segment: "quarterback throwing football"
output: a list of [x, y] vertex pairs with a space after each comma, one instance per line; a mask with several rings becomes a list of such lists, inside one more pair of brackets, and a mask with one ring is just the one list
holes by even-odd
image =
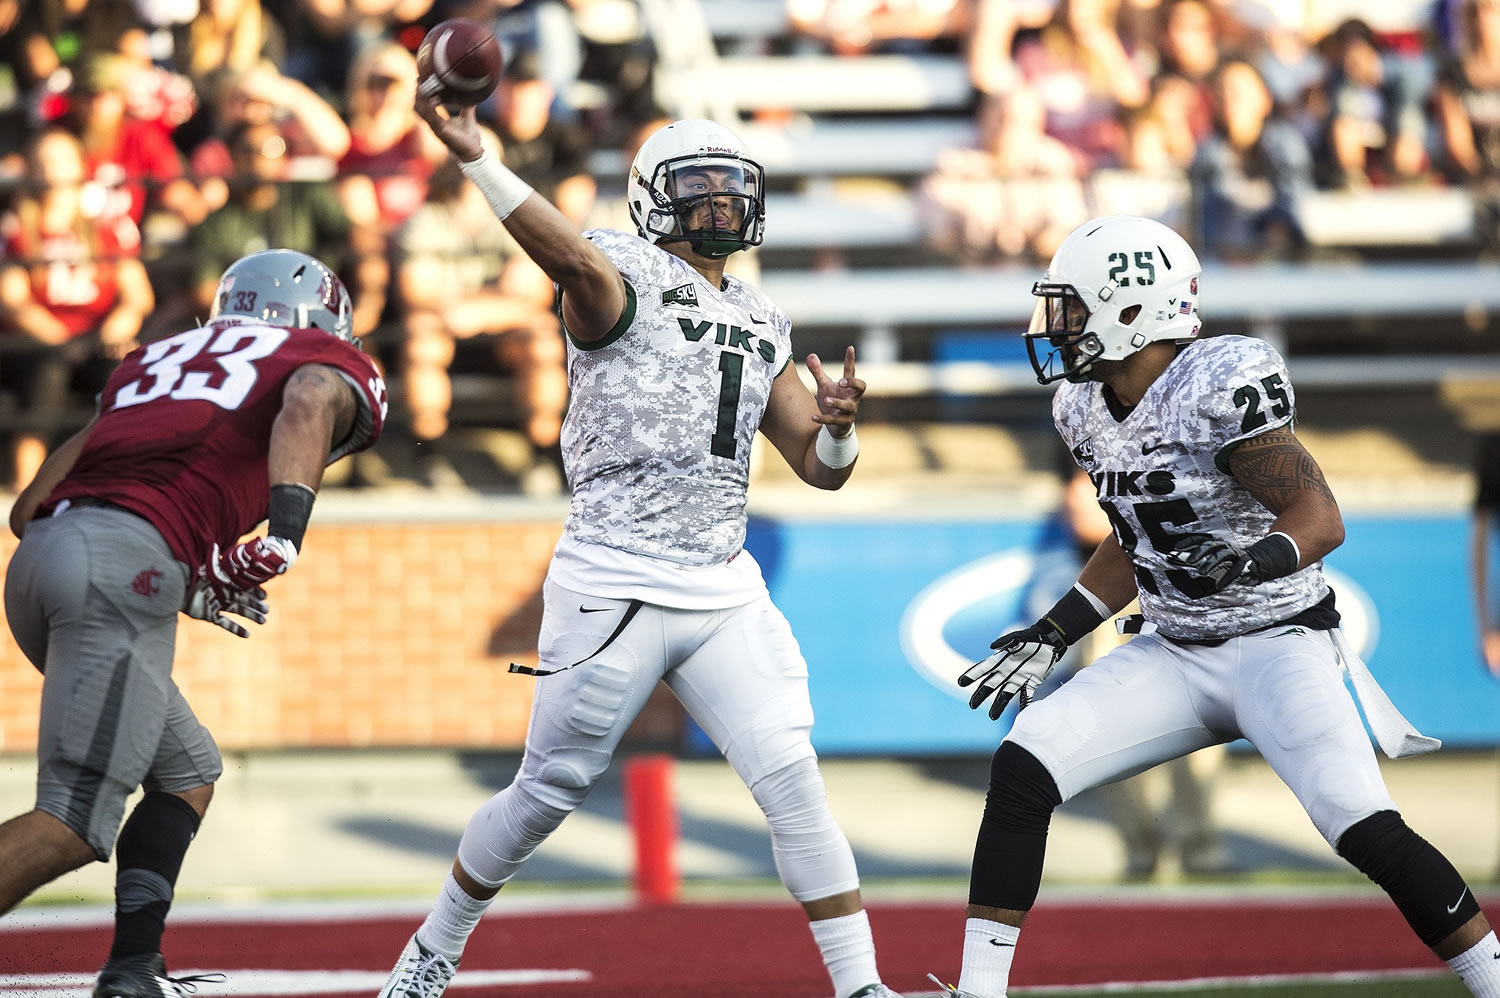
[[[1033, 293], [1038, 300], [1026, 341], [1040, 382], [1064, 381], [1052, 403], [1056, 426], [1079, 465], [1088, 472], [1114, 529], [1083, 568], [1075, 587], [1035, 624], [996, 639], [993, 653], [958, 680], [996, 718], [1014, 697], [1023, 709], [995, 756], [973, 863], [961, 978], [944, 993], [965, 998], [1004, 997], [1021, 925], [1037, 897], [1051, 811], [1076, 794], [1205, 747], [1243, 737], [1251, 742], [1294, 793], [1330, 846], [1387, 892], [1418, 936], [1455, 970], [1475, 996], [1500, 996], [1500, 945], [1467, 885], [1445, 856], [1406, 825], [1388, 793], [1342, 671], [1349, 670], [1382, 748], [1394, 756], [1437, 747], [1406, 725], [1344, 641], [1320, 560], [1344, 540], [1341, 514], [1319, 467], [1293, 434], [1295, 396], [1282, 358], [1261, 340], [1233, 335], [1198, 341], [1201, 268], [1193, 249], [1169, 228], [1149, 219], [1119, 216], [1091, 220], [1066, 237]], [[1139, 596], [1143, 614], [1135, 637], [1032, 706], [1031, 695], [1066, 649]]]
[[832, 377], [809, 355], [817, 396], [809, 393], [792, 365], [789, 319], [762, 293], [724, 274], [725, 257], [760, 242], [764, 220], [763, 175], [732, 132], [710, 121], [682, 120], [661, 128], [643, 144], [630, 169], [627, 198], [637, 234], [600, 230], [581, 234], [563, 215], [482, 149], [472, 109], [449, 118], [421, 95], [416, 106], [527, 253], [559, 285], [571, 397], [561, 439], [572, 505], [545, 582], [538, 669], [531, 720], [519, 775], [472, 816], [439, 900], [404, 950], [381, 996], [436, 998], [451, 979], [470, 931], [499, 889], [587, 794], [609, 765], [619, 740], [663, 679], [735, 768], [768, 818], [776, 863], [784, 883], [805, 909], [838, 997], [893, 995], [880, 982], [851, 847], [831, 816], [809, 736], [812, 720], [805, 661], [744, 543], [750, 449], [759, 430], [806, 483], [836, 490], [849, 478], [858, 451], [853, 423], [865, 385], [855, 377], [852, 347]]

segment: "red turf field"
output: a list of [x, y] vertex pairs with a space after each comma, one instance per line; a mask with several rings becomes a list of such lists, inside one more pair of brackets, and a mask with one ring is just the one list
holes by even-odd
[[[627, 998], [670, 995], [697, 998], [826, 998], [828, 983], [798, 909], [793, 904], [691, 904], [665, 907], [487, 917], [471, 941], [451, 995], [555, 998]], [[1017, 986], [1440, 967], [1386, 901], [1372, 900], [1309, 901], [1049, 903], [1038, 908], [1026, 928], [1014, 978]], [[230, 974], [227, 983], [204, 986], [199, 995], [373, 994], [418, 918], [329, 921], [176, 922], [170, 928], [165, 952], [173, 974], [210, 968]], [[108, 946], [108, 929], [0, 928], [0, 995], [64, 996], [84, 993]], [[963, 917], [961, 904], [877, 904], [870, 911], [886, 983], [900, 990], [922, 992], [928, 971], [957, 976]]]

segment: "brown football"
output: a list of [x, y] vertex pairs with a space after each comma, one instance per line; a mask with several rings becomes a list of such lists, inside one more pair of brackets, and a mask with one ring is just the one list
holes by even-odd
[[469, 106], [480, 104], [493, 92], [501, 73], [503, 61], [499, 43], [490, 31], [474, 21], [458, 18], [441, 21], [427, 33], [417, 51], [420, 92], [435, 94], [443, 104]]

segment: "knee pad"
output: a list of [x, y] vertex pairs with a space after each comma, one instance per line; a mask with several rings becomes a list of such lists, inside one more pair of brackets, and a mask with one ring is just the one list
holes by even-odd
[[116, 854], [118, 869], [116, 880], [116, 903], [118, 911], [136, 911], [155, 903], [170, 903], [184, 856], [201, 823], [200, 817], [191, 805], [176, 795], [159, 791], [149, 791], [138, 803], [117, 837]]
[[201, 818], [191, 805], [177, 795], [158, 791], [150, 791], [142, 797], [117, 837], [116, 850], [120, 867], [139, 867], [156, 872], [175, 882], [186, 850], [200, 827]]
[[482, 805], [470, 818], [458, 847], [458, 860], [465, 871], [478, 883], [491, 888], [502, 887], [575, 807], [559, 807], [540, 799], [530, 791], [529, 781], [520, 778]]
[[570, 813], [580, 805], [610, 765], [613, 756], [608, 751], [569, 747], [548, 751], [531, 772], [531, 766], [525, 766], [515, 780], [516, 785], [525, 786], [527, 794], [548, 805]]
[[1048, 829], [1052, 812], [1061, 802], [1061, 795], [1053, 778], [1035, 756], [1015, 743], [1003, 742], [993, 757], [990, 785], [976, 845], [971, 875], [970, 904], [1027, 912], [1035, 902], [1040, 883]]
[[751, 787], [752, 794], [766, 816], [769, 825], [775, 862], [779, 875], [793, 897], [800, 902], [807, 902], [855, 890], [858, 886], [858, 876], [852, 851], [845, 836], [834, 821], [828, 806], [822, 778], [814, 759], [808, 758], [793, 763], [767, 776]]
[[1383, 810], [1365, 818], [1346, 830], [1336, 845], [1337, 853], [1386, 891], [1422, 942], [1432, 948], [1480, 911], [1472, 892], [1451, 863], [1433, 846], [1408, 827], [1397, 811]]

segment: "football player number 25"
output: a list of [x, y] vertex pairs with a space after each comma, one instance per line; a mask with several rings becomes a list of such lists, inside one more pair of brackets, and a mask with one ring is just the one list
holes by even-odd
[[[1166, 526], [1185, 527], [1198, 521], [1198, 516], [1187, 499], [1138, 502], [1133, 504], [1133, 510], [1153, 549], [1164, 554], [1175, 551], [1177, 535], [1167, 530]], [[1165, 573], [1167, 582], [1189, 599], [1199, 599], [1213, 594], [1215, 590], [1210, 580], [1179, 569], [1168, 569]], [[1139, 540], [1134, 530], [1112, 501], [1101, 501], [1100, 505], [1112, 523], [1121, 546], [1128, 555], [1133, 554]], [[1140, 588], [1153, 595], [1160, 595], [1160, 585], [1150, 570], [1136, 565], [1136, 576]]]
[[[147, 347], [141, 362], [144, 376], [123, 386], [115, 396], [114, 407], [119, 408], [145, 403], [164, 396], [177, 400], [204, 400], [225, 409], [236, 409], [245, 401], [259, 377], [254, 362], [271, 355], [290, 335], [284, 329], [261, 326], [230, 326], [218, 329], [208, 328], [194, 330], [155, 342]], [[183, 365], [205, 351], [213, 356], [219, 371], [183, 371]]]
[[[1235, 391], [1232, 397], [1235, 405], [1246, 409], [1241, 426], [1241, 433], [1249, 433], [1267, 424], [1268, 418], [1261, 410], [1261, 393], [1254, 385], [1246, 384]], [[1290, 412], [1291, 404], [1280, 374], [1273, 373], [1259, 380], [1261, 385], [1271, 402], [1270, 408], [1271, 416], [1280, 420]]]

